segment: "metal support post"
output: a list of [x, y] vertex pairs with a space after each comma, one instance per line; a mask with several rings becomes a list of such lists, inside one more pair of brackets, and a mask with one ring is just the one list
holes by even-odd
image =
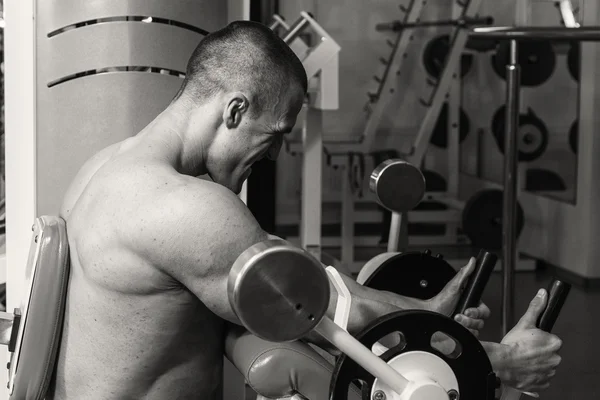
[[351, 166], [350, 158], [348, 156], [343, 167], [342, 184], [342, 202], [341, 225], [342, 232], [341, 233], [342, 244], [341, 249], [341, 260], [343, 264], [347, 266], [351, 265], [354, 261], [354, 201], [355, 199], [350, 180], [349, 173]]
[[504, 179], [503, 218], [502, 224], [503, 238], [503, 280], [502, 303], [502, 330], [504, 335], [509, 331], [513, 324], [514, 272], [516, 261], [516, 235], [517, 181], [518, 164], [517, 157], [517, 135], [519, 112], [520, 66], [518, 65], [517, 54], [518, 44], [517, 40], [510, 40], [510, 62], [506, 69], [507, 73], [506, 82], [506, 105], [507, 109], [505, 125], [505, 140]]
[[302, 129], [303, 153], [302, 178], [302, 197], [301, 220], [301, 246], [319, 260], [321, 259], [321, 230], [322, 208], [322, 179], [323, 145], [321, 132], [322, 122], [322, 111], [316, 109], [308, 108]]
[[408, 212], [399, 213], [393, 212], [390, 227], [387, 250], [389, 252], [403, 252], [407, 251], [409, 242], [408, 231]]

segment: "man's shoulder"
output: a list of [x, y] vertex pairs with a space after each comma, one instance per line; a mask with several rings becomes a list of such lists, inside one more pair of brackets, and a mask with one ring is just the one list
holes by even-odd
[[[126, 202], [136, 207], [142, 212], [149, 212], [154, 211], [163, 214], [165, 207], [172, 207], [172, 211], [180, 211], [185, 212], [200, 208], [204, 209], [217, 208], [224, 206], [223, 202], [236, 204], [231, 210], [243, 205], [235, 194], [223, 186], [209, 180], [183, 175], [175, 171], [171, 166], [155, 163], [147, 163], [141, 164], [126, 160], [121, 162], [117, 162], [107, 170], [105, 176], [101, 177], [100, 185], [106, 189], [107, 185], [111, 187], [110, 191], [115, 193], [117, 198], [121, 198]], [[119, 181], [119, 185], [114, 184]]]
[[164, 234], [174, 237], [180, 236], [196, 237], [204, 235], [208, 237], [229, 236], [237, 229], [248, 233], [260, 228], [250, 211], [237, 195], [223, 186], [210, 181], [189, 177], [180, 177], [167, 185], [163, 185], [155, 195], [145, 200], [143, 206], [139, 210], [145, 221], [150, 222]]
[[243, 211], [246, 207], [239, 197], [230, 190], [223, 186], [208, 180], [186, 176], [182, 176], [174, 182], [174, 186], [170, 188], [165, 186], [163, 192], [165, 196], [165, 201], [170, 202], [180, 210], [187, 212], [192, 211], [206, 210], [212, 212], [233, 212]]
[[191, 178], [164, 192], [153, 201], [150, 206], [142, 210], [135, 227], [137, 232], [135, 241], [131, 243], [139, 254], [144, 254], [153, 265], [161, 266], [171, 272], [173, 260], [192, 265], [196, 262], [208, 265], [214, 265], [228, 253], [238, 254], [248, 247], [262, 240], [266, 240], [267, 236], [246, 206], [234, 193], [222, 186], [212, 182]]

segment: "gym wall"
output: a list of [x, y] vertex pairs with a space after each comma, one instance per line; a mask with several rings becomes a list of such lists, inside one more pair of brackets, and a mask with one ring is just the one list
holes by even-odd
[[[298, 1], [280, 0], [280, 14], [289, 21], [295, 21], [300, 10], [311, 11], [316, 19], [340, 45], [340, 108], [336, 111], [327, 111], [324, 116], [323, 133], [327, 141], [347, 140], [358, 137], [364, 129], [366, 118], [363, 108], [368, 99], [367, 93], [375, 91], [377, 84], [372, 77], [381, 75], [384, 68], [379, 59], [388, 57], [391, 51], [385, 40], [394, 38], [394, 32], [377, 32], [374, 25], [403, 17], [398, 5], [409, 5], [410, 1], [387, 0], [375, 2], [365, 2], [358, 0], [328, 0]], [[570, 150], [568, 139], [569, 130], [577, 114], [578, 84], [568, 72], [567, 61], [568, 45], [555, 45], [556, 63], [552, 76], [539, 87], [523, 87], [521, 94], [521, 110], [526, 113], [530, 109], [547, 125], [549, 136], [548, 147], [541, 157], [530, 163], [526, 167], [551, 170], [561, 177], [567, 190], [544, 192], [544, 195], [552, 196], [567, 202], [575, 202], [576, 155]], [[491, 132], [492, 116], [504, 102], [505, 82], [493, 69], [491, 60], [495, 51], [483, 53], [472, 53], [473, 60], [471, 68], [462, 80], [462, 107], [469, 118], [470, 132], [461, 147], [461, 171], [501, 184], [503, 174], [502, 163], [503, 157]], [[397, 101], [390, 104], [380, 124], [378, 145], [387, 148], [398, 148], [415, 137], [427, 109], [418, 101], [430, 94], [431, 88], [427, 82], [428, 75], [423, 65], [423, 51], [428, 42], [436, 36], [449, 32], [449, 28], [423, 28], [411, 31], [414, 37], [402, 66], [402, 73], [399, 80]], [[277, 225], [288, 224], [299, 219], [300, 157], [282, 154], [278, 163], [277, 200]], [[324, 165], [324, 223], [337, 217], [340, 207], [330, 203], [340, 199], [342, 173]], [[515, 0], [501, 1], [483, 0], [479, 15], [493, 16], [495, 25], [513, 25], [515, 20]], [[552, 3], [534, 2], [534, 11], [528, 25], [556, 25], [560, 23], [558, 11]], [[428, 0], [423, 8], [421, 20], [451, 19], [453, 2], [442, 0]], [[447, 177], [447, 165], [446, 150], [430, 145], [424, 167]], [[367, 158], [362, 182], [366, 184], [372, 161]], [[462, 193], [466, 199], [471, 193]]]
[[228, 21], [228, 2], [219, 0], [151, 0], [107, 0], [100, 2], [73, 0], [37, 1], [37, 67], [36, 107], [37, 111], [37, 215], [58, 213], [63, 196], [69, 184], [83, 163], [93, 154], [102, 148], [136, 134], [166, 107], [179, 88], [189, 56], [205, 32], [225, 26]]

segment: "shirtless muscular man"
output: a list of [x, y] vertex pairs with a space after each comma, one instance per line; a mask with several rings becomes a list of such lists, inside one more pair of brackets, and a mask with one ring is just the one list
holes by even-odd
[[[227, 323], [240, 324], [228, 301], [227, 280], [231, 265], [246, 248], [269, 238], [237, 195], [253, 164], [264, 157], [277, 158], [284, 135], [293, 129], [307, 90], [307, 78], [301, 62], [281, 39], [261, 24], [241, 20], [205, 37], [192, 54], [181, 89], [168, 107], [142, 131], [97, 153], [80, 169], [65, 196], [60, 213], [67, 223], [71, 262], [71, 272], [62, 342], [56, 372], [48, 397], [58, 400], [189, 399], [217, 399], [221, 397], [224, 339]], [[559, 362], [560, 338], [535, 329], [532, 325], [521, 321], [501, 343], [484, 343], [497, 373], [505, 382], [525, 390], [536, 391], [546, 387]], [[457, 302], [460, 289], [474, 266], [471, 261], [439, 295], [426, 302], [365, 288], [346, 278], [354, 299], [349, 330], [355, 333], [372, 319], [401, 308], [426, 309], [448, 314]], [[477, 333], [490, 311], [483, 304], [456, 318], [460, 323]], [[544, 306], [545, 297], [536, 297], [524, 318], [534, 319]], [[207, 173], [213, 182], [196, 178]], [[328, 314], [334, 315], [334, 298]]]

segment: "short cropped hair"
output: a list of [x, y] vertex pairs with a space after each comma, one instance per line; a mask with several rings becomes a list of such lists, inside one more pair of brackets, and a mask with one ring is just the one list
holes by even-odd
[[291, 86], [296, 83], [306, 94], [307, 88], [307, 78], [305, 70], [301, 62], [288, 45], [269, 28], [257, 22], [245, 21], [237, 21], [204, 37], [194, 51], [187, 65], [186, 76], [177, 97], [182, 93], [186, 93], [195, 101], [199, 103], [209, 100], [220, 92], [230, 90], [245, 90], [252, 98], [248, 99], [257, 107], [250, 107], [250, 111], [254, 116], [277, 106], [280, 96]]

